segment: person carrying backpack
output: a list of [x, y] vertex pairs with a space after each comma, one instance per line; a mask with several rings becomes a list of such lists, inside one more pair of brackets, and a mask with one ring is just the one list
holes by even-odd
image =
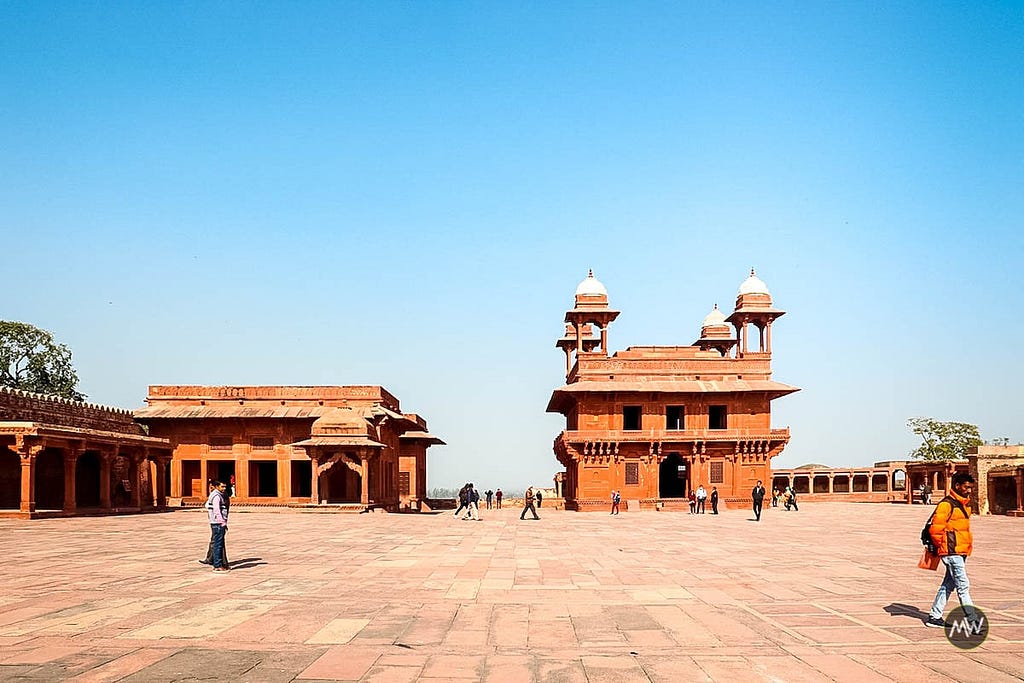
[[938, 503], [930, 519], [928, 534], [930, 541], [946, 570], [943, 581], [938, 590], [925, 625], [934, 628], [942, 628], [946, 625], [942, 615], [950, 594], [955, 590], [968, 617], [972, 619], [976, 617], [969, 591], [969, 583], [965, 564], [973, 549], [973, 540], [970, 528], [970, 515], [968, 506], [975, 479], [966, 471], [953, 474], [950, 493]]

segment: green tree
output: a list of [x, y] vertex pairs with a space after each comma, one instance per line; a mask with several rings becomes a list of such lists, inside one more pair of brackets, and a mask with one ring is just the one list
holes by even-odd
[[910, 457], [916, 459], [937, 460], [963, 459], [969, 449], [983, 444], [977, 425], [959, 422], [945, 422], [925, 417], [916, 417], [908, 420], [907, 424], [911, 431], [922, 439], [922, 444], [910, 452]]
[[85, 400], [85, 395], [77, 391], [78, 378], [72, 363], [72, 354], [68, 347], [55, 341], [52, 333], [22, 322], [0, 321], [0, 385], [32, 392], [55, 395], [74, 400]]

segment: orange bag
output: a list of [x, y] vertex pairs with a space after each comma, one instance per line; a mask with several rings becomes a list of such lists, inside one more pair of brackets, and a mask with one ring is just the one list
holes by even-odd
[[939, 556], [929, 552], [927, 549], [924, 549], [922, 556], [917, 565], [919, 568], [929, 570], [936, 570], [939, 563]]

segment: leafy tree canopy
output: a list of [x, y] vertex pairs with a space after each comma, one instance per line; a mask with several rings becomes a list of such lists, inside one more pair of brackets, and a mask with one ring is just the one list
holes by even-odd
[[72, 354], [68, 347], [55, 341], [51, 333], [23, 322], [0, 321], [0, 385], [32, 392], [55, 395], [74, 400], [85, 400], [85, 395], [77, 391], [78, 378], [72, 363]]
[[910, 452], [910, 458], [929, 460], [945, 460], [965, 458], [969, 449], [983, 444], [977, 425], [953, 421], [945, 422], [926, 417], [916, 417], [908, 420], [907, 424], [911, 431], [922, 439], [922, 444]]

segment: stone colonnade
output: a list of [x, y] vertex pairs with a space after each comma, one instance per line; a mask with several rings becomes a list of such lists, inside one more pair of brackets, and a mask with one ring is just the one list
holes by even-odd
[[[98, 472], [91, 472], [98, 484], [98, 505], [89, 505], [89, 509], [104, 511], [140, 511], [155, 507], [159, 509], [165, 508], [167, 503], [166, 483], [171, 455], [167, 448], [156, 448], [146, 443], [146, 438], [131, 438], [124, 441], [63, 437], [39, 437], [19, 434], [15, 436], [15, 443], [3, 447], [17, 456], [20, 467], [20, 478], [18, 512], [32, 517], [39, 509], [37, 503], [41, 492], [49, 499], [57, 499], [54, 491], [41, 491], [41, 487], [53, 485], [52, 481], [41, 481], [40, 466], [45, 459], [60, 458], [63, 465], [63, 475], [60, 511], [67, 515], [75, 514], [83, 507], [78, 504], [82, 493], [78, 489], [80, 466], [88, 467], [92, 464], [84, 462], [87, 453], [94, 454]], [[119, 484], [128, 498], [127, 505], [115, 504], [113, 490]], [[123, 475], [115, 484], [114, 475]], [[148, 495], [143, 495], [145, 488], [149, 488]]]

